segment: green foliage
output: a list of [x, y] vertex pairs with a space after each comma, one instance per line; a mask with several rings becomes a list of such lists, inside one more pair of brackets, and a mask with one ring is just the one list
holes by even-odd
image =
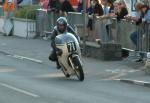
[[36, 9], [40, 8], [38, 7], [40, 6], [22, 6], [24, 7], [19, 7], [19, 9], [15, 11], [15, 17], [17, 18], [30, 19], [35, 20], [36, 18]]

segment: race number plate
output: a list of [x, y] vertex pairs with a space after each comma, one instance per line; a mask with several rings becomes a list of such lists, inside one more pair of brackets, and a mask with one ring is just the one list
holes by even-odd
[[68, 42], [67, 44], [68, 52], [73, 52], [77, 50], [75, 42]]

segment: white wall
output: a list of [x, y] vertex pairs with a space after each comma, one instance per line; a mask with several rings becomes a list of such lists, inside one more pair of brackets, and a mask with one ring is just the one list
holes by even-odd
[[[23, 38], [27, 37], [27, 22], [24, 20], [18, 19], [20, 20], [16, 19], [13, 19], [14, 26], [14, 30], [13, 35], [20, 37], [25, 37]], [[4, 33], [3, 27], [4, 23], [4, 19], [2, 18], [0, 18], [0, 34], [3, 33]], [[35, 38], [33, 37], [37, 34], [34, 32], [28, 32], [28, 37], [31, 38]], [[30, 22], [32, 26], [33, 24], [35, 26], [35, 22], [33, 20], [32, 22]], [[35, 27], [31, 27], [34, 28], [35, 28]]]
[[3, 18], [0, 18], [0, 32], [3, 33], [4, 32], [3, 29], [4, 22]]
[[[27, 22], [23, 20], [17, 20], [15, 19], [13, 20], [14, 24], [14, 34], [13, 35], [20, 37], [26, 38], [27, 36]], [[28, 37], [31, 38], [32, 38], [36, 35], [35, 32], [28, 32]], [[35, 22], [31, 22], [33, 26], [34, 25], [35, 26]], [[34, 28], [35, 28], [36, 27], [34, 27]]]

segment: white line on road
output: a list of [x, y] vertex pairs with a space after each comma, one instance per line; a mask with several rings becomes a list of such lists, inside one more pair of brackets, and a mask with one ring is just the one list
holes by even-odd
[[4, 83], [0, 83], [1, 86], [6, 87], [15, 91], [22, 93], [26, 95], [31, 96], [35, 98], [39, 98], [40, 96], [27, 91], [14, 87]]
[[43, 62], [43, 61], [36, 59], [23, 56], [12, 54], [8, 53], [4, 51], [0, 51], [2, 53], [8, 56], [19, 59], [23, 60], [24, 59], [32, 61], [38, 63], [42, 64]]
[[28, 60], [39, 63], [43, 63], [43, 61], [36, 59], [23, 56], [17, 55], [12, 56], [19, 59], [24, 59]]

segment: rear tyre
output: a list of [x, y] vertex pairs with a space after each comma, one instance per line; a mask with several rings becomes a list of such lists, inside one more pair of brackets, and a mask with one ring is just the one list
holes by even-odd
[[83, 68], [81, 64], [80, 60], [78, 56], [74, 56], [76, 57], [73, 57], [73, 62], [75, 70], [75, 73], [80, 81], [83, 81], [84, 79], [84, 75]]

